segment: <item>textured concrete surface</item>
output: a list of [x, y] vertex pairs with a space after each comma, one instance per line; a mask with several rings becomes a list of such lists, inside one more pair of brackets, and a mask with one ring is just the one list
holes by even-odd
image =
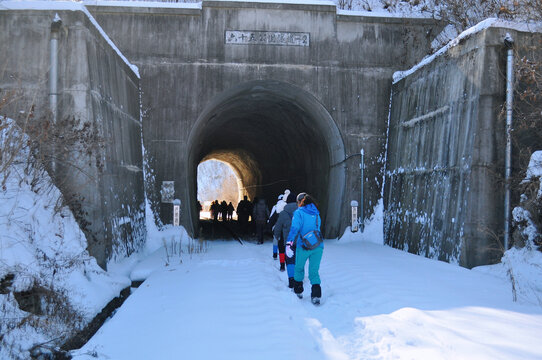
[[2, 10], [0, 14], [0, 40], [4, 49], [0, 54], [0, 86], [5, 94], [11, 93], [16, 94], [10, 104], [2, 109], [2, 115], [17, 118], [21, 112], [34, 108], [32, 121], [51, 116], [48, 103], [49, 47], [51, 22], [57, 13], [62, 20], [59, 41], [59, 119], [74, 118], [97, 129], [104, 145], [96, 147], [90, 154], [81, 153], [79, 145], [71, 143], [69, 151], [74, 157], [63, 163], [59, 161], [56, 182], [67, 199], [88, 239], [90, 253], [97, 258], [99, 264], [104, 268], [108, 259], [117, 256], [126, 256], [141, 245], [145, 238], [143, 179], [142, 172], [140, 107], [139, 102], [139, 79], [112, 48], [82, 11], [14, 11]]
[[389, 148], [384, 193], [385, 209], [385, 240], [389, 245], [429, 257], [457, 263], [469, 267], [495, 262], [502, 256], [502, 245], [504, 210], [504, 188], [503, 184], [505, 148], [504, 116], [499, 116], [505, 101], [506, 52], [503, 41], [507, 31], [523, 45], [532, 40], [532, 35], [500, 28], [489, 28], [466, 39], [433, 62], [395, 84], [393, 88], [389, 135]]
[[[227, 160], [239, 172], [249, 196], [262, 196], [272, 201], [286, 188], [313, 193], [321, 204], [326, 237], [340, 236], [349, 222], [350, 200], [360, 198], [359, 152], [362, 148], [366, 154], [364, 216], [370, 216], [380, 195], [392, 72], [412, 66], [425, 54], [432, 39], [438, 32], [438, 26], [431, 20], [378, 18], [337, 15], [335, 6], [204, 1], [201, 9], [178, 9], [89, 6], [90, 11], [127, 57], [139, 67], [141, 75], [144, 144], [155, 176], [155, 184], [148, 193], [154, 208], [165, 222], [170, 222], [170, 204], [160, 204], [159, 192], [162, 181], [175, 181], [175, 197], [182, 200], [182, 222], [191, 233], [196, 231], [196, 169], [199, 162], [212, 158]], [[253, 31], [309, 34], [309, 46], [227, 44], [225, 37], [231, 31]]]

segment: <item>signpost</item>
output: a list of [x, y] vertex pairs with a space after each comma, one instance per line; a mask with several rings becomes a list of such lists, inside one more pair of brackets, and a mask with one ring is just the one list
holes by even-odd
[[353, 232], [357, 232], [359, 223], [358, 220], [358, 215], [357, 213], [358, 205], [357, 201], [353, 200], [351, 202], [351, 231]]
[[179, 199], [175, 199], [174, 201], [173, 199], [173, 225], [175, 226], [179, 226], [180, 224], [180, 208], [181, 202]]

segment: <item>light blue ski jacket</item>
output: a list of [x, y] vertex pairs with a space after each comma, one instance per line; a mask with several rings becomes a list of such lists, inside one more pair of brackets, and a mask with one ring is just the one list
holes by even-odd
[[[296, 242], [296, 247], [301, 247], [302, 243], [301, 240], [302, 236], [312, 230], [318, 229], [320, 232], [321, 220], [318, 209], [312, 204], [310, 204], [299, 208], [294, 212], [291, 225], [289, 234], [288, 235], [287, 242]], [[323, 248], [325, 244], [322, 242], [319, 246]]]

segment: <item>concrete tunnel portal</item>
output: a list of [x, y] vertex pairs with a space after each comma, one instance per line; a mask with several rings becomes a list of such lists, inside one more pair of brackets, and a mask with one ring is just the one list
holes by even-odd
[[318, 202], [323, 222], [323, 230], [326, 237], [339, 236], [345, 180], [345, 152], [342, 137], [332, 117], [322, 104], [311, 94], [300, 88], [287, 83], [269, 80], [259, 80], [241, 84], [218, 95], [202, 112], [191, 131], [188, 142], [187, 180], [189, 213], [193, 230], [198, 229], [198, 213], [195, 206], [197, 198], [197, 165], [204, 161], [214, 159], [222, 161], [230, 165], [240, 180], [245, 194], [251, 199], [263, 196], [271, 208], [279, 194], [288, 188], [294, 192], [305, 191], [314, 195]]

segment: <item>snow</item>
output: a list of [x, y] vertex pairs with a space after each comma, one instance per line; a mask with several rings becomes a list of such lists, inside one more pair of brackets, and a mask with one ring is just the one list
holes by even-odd
[[146, 1], [119, 1], [97, 0], [83, 0], [83, 5], [98, 6], [127, 7], [133, 7], [156, 8], [169, 8], [192, 9], [201, 9], [201, 2], [193, 3], [181, 3], [183, 2], [176, 3], [168, 2]]
[[[531, 156], [530, 160], [526, 174], [525, 181], [527, 181], [533, 178], [538, 178], [542, 180], [542, 151], [535, 151]], [[538, 198], [542, 198], [542, 181], [540, 181], [540, 186], [538, 192]]]
[[312, 5], [321, 5], [336, 6], [335, 2], [324, 0], [233, 0], [235, 1], [229, 0], [216, 0], [218, 1], [229, 2], [252, 3], [274, 3], [289, 4]]
[[[482, 267], [471, 270], [414, 255], [382, 245], [382, 206], [380, 202], [371, 221], [366, 224], [364, 233], [346, 233], [339, 239], [327, 239], [320, 271], [322, 282], [322, 306], [316, 307], [310, 303], [310, 284], [305, 280], [304, 298], [300, 301], [287, 287], [287, 274], [278, 271], [278, 262], [272, 259], [271, 242], [261, 245], [223, 241], [209, 241], [207, 251], [172, 261], [166, 266], [163, 253], [157, 252], [142, 266], [149, 276], [116, 313], [83, 348], [74, 352], [74, 359], [176, 359], [180, 357], [190, 359], [445, 359], [541, 359], [542, 351], [538, 336], [542, 330], [542, 308], [533, 304], [532, 294], [518, 291], [518, 301], [514, 302], [508, 274], [503, 269], [511, 265]], [[541, 266], [540, 254], [531, 254], [531, 272], [526, 274], [529, 279], [542, 277], [534, 265]], [[542, 286], [531, 291], [540, 297]], [[513, 266], [518, 266], [522, 259], [515, 259]], [[523, 268], [517, 267], [515, 272], [522, 273]]]
[[432, 18], [431, 14], [413, 11], [405, 11], [391, 12], [387, 10], [383, 9], [378, 9], [373, 11], [355, 10], [346, 10], [337, 8], [337, 15], [355, 16], [364, 17], [369, 17], [396, 18], [413, 19], [411, 18], [426, 19], [430, 19]]
[[514, 288], [516, 295], [522, 303], [524, 303], [542, 306], [542, 252], [533, 249], [530, 245], [519, 249], [515, 247], [507, 251], [499, 263], [494, 265], [475, 268], [474, 271], [482, 272], [488, 274], [512, 281], [513, 279]]
[[[408, 70], [395, 72], [393, 76], [393, 82], [394, 84], [429, 64], [452, 48], [458, 45], [462, 40], [491, 27], [508, 29], [525, 32], [542, 32], [542, 23], [518, 22], [507, 21], [495, 18], [489, 18], [464, 31], [432, 55], [426, 57], [420, 62]], [[450, 28], [444, 30], [449, 33], [451, 31]]]
[[[84, 5], [113, 6], [144, 7], [157, 8], [186, 8], [201, 9], [201, 2], [193, 3], [179, 3], [165, 2], [143, 1], [119, 1], [97, 0], [84, 0]], [[268, 3], [299, 4], [300, 5], [323, 5], [333, 6], [337, 5], [333, 1], [319, 0], [236, 0], [233, 2]], [[233, 0], [217, 0], [215, 1], [231, 2]]]
[[[13, 161], [0, 176], [0, 182], [5, 179], [5, 186], [0, 189], [0, 280], [10, 273], [15, 275], [12, 285], [7, 294], [0, 294], [0, 306], [4, 320], [0, 324], [0, 332], [6, 335], [0, 345], [0, 358], [11, 358], [9, 346], [1, 346], [9, 343], [23, 358], [29, 356], [24, 352], [35, 343], [48, 340], [59, 335], [64, 336], [66, 324], [53, 322], [42, 332], [32, 327], [27, 323], [9, 327], [31, 314], [19, 310], [12, 293], [31, 290], [35, 283], [43, 287], [68, 295], [69, 305], [82, 315], [84, 323], [90, 321], [113, 298], [119, 295], [121, 290], [131, 284], [129, 278], [105, 272], [87, 252], [87, 241], [67, 206], [56, 209], [61, 202], [59, 190], [53, 185], [47, 173], [41, 173], [34, 177], [38, 170], [32, 167], [30, 171], [25, 167], [30, 156], [27, 148], [18, 149], [18, 144], [25, 144], [28, 140], [20, 131], [13, 120], [2, 118], [1, 124], [6, 126], [0, 133], [0, 147], [4, 151], [0, 169], [8, 165], [8, 155], [17, 149], [16, 156]], [[38, 183], [31, 180], [39, 177]]]
[[[0, 11], [5, 10], [57, 10], [76, 11], [80, 11], [84, 13], [106, 41], [138, 78], [140, 78], [139, 71], [136, 65], [130, 63], [126, 57], [122, 53], [109, 37], [83, 4], [78, 2], [64, 1], [0, 1]], [[57, 13], [53, 20], [56, 21], [58, 15]]]

